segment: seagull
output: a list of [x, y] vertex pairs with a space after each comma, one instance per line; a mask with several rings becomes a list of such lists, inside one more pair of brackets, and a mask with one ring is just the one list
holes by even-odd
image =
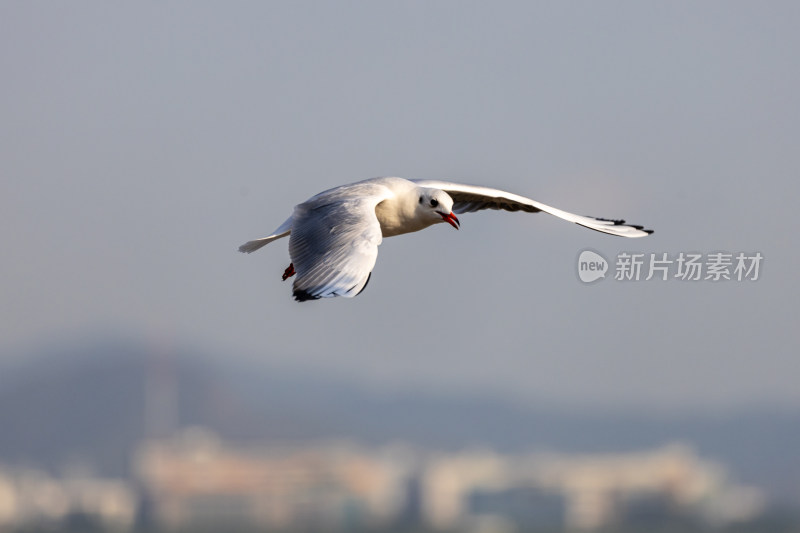
[[447, 223], [459, 230], [460, 222], [456, 215], [489, 209], [535, 213], [542, 211], [593, 230], [617, 236], [635, 238], [647, 236], [654, 231], [635, 225], [626, 225], [624, 221], [576, 215], [512, 193], [492, 188], [433, 180], [410, 180], [394, 177], [370, 179], [329, 189], [296, 206], [288, 219], [269, 235], [241, 245], [238, 251], [249, 254], [276, 240], [289, 236], [290, 264], [283, 273], [283, 281], [296, 274], [293, 286], [293, 296], [299, 302], [339, 296], [349, 298], [360, 294], [367, 285], [383, 238], [419, 231], [437, 223]]

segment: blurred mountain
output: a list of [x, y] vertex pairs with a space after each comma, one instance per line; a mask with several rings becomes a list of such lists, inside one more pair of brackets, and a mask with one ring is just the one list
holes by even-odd
[[446, 396], [416, 391], [388, 394], [369, 389], [338, 379], [244, 362], [239, 358], [165, 349], [132, 342], [111, 341], [64, 349], [54, 349], [6, 362], [0, 368], [0, 463], [42, 466], [54, 470], [74, 464], [90, 467], [105, 475], [127, 475], [133, 450], [144, 437], [167, 435], [171, 430], [190, 425], [203, 425], [236, 442], [289, 442], [346, 437], [370, 445], [402, 440], [425, 449], [460, 449], [470, 446], [483, 446], [505, 451], [547, 450], [571, 452], [619, 452], [656, 447], [672, 441], [684, 441], [695, 447], [701, 455], [728, 465], [739, 481], [766, 488], [776, 501], [796, 501], [800, 488], [800, 415], [766, 410], [721, 416], [702, 414], [679, 416], [640, 414], [579, 413], [550, 406], [527, 407], [494, 398], [471, 396]]

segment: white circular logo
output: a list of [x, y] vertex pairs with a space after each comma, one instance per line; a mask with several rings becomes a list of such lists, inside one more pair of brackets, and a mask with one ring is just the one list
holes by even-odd
[[608, 263], [606, 259], [594, 251], [588, 250], [583, 250], [578, 257], [578, 275], [580, 280], [585, 283], [590, 283], [602, 278], [605, 278], [605, 274], [608, 269]]

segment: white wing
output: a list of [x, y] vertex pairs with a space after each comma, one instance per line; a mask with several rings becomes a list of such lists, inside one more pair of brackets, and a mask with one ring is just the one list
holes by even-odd
[[519, 195], [500, 190], [479, 186], [468, 185], [434, 180], [412, 180], [418, 185], [423, 187], [440, 189], [448, 193], [454, 200], [453, 211], [458, 214], [466, 213], [486, 209], [500, 209], [510, 211], [545, 212], [596, 231], [618, 236], [634, 238], [646, 236], [654, 232], [637, 225], [626, 225], [624, 220], [615, 220], [576, 215], [547, 205]]
[[377, 258], [377, 248], [382, 240], [381, 229], [375, 213], [376, 204], [392, 195], [386, 188], [363, 187], [359, 195], [348, 195], [346, 190], [338, 190], [333, 194], [321, 194], [295, 208], [289, 246], [289, 251], [297, 276], [293, 285], [293, 293], [296, 300], [301, 301], [335, 296], [354, 297], [365, 288]]

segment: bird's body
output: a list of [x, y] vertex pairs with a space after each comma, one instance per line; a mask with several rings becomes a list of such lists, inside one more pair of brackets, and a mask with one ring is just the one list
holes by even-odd
[[337, 187], [318, 194], [299, 206], [313, 210], [325, 205], [336, 203], [350, 204], [365, 201], [372, 204], [383, 238], [421, 230], [438, 220], [426, 221], [417, 216], [417, 185], [407, 179], [391, 178], [376, 178]]
[[543, 211], [594, 230], [625, 237], [641, 237], [653, 232], [638, 226], [626, 225], [620, 220], [611, 220], [575, 215], [508, 192], [482, 187], [441, 181], [415, 180], [389, 177], [371, 179], [329, 189], [296, 206], [291, 216], [270, 235], [242, 245], [238, 251], [250, 253], [275, 240], [290, 236], [289, 249], [292, 263], [285, 273], [284, 278], [297, 274], [293, 288], [294, 297], [299, 301], [337, 296], [354, 297], [365, 288], [377, 257], [377, 248], [383, 238], [418, 231], [437, 223], [447, 222], [457, 229], [461, 225], [455, 214], [487, 209], [534, 212]]

